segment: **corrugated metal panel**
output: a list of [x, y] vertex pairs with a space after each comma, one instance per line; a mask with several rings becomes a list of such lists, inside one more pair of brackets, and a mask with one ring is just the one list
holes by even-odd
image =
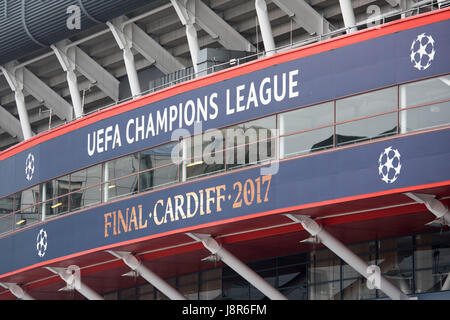
[[[17, 59], [38, 49], [47, 46], [61, 40], [72, 36], [97, 24], [121, 15], [148, 4], [157, 1], [147, 0], [0, 0], [0, 65], [12, 60]], [[80, 10], [81, 29], [70, 30], [67, 26], [67, 21], [70, 16], [67, 12], [67, 8], [72, 5], [76, 5]]]

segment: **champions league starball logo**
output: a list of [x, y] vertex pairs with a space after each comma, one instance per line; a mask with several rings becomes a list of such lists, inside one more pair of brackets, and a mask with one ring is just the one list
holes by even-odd
[[47, 249], [47, 234], [45, 230], [41, 228], [37, 236], [36, 245], [37, 252], [40, 258], [44, 257], [45, 254]]
[[411, 61], [416, 69], [421, 70], [426, 70], [431, 64], [434, 59], [436, 53], [435, 48], [435, 42], [431, 35], [427, 35], [423, 33], [419, 35], [412, 43], [410, 51], [411, 51], [410, 55]]
[[25, 164], [25, 170], [26, 178], [29, 182], [33, 177], [33, 176], [35, 168], [35, 162], [34, 155], [30, 153], [29, 153], [26, 159]]
[[392, 146], [387, 148], [380, 154], [378, 162], [379, 166], [378, 167], [378, 171], [381, 178], [385, 183], [392, 183], [396, 181], [400, 173], [402, 166], [400, 162], [400, 154], [397, 149], [393, 149]]

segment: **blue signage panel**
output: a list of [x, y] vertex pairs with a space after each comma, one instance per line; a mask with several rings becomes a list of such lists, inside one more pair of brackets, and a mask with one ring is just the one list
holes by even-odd
[[243, 218], [263, 212], [355, 196], [414, 186], [450, 181], [450, 129], [396, 138], [308, 156], [275, 163], [261, 167], [253, 167], [207, 178], [141, 194], [63, 217], [18, 232], [0, 239], [0, 251], [2, 255], [0, 266], [0, 275], [32, 265], [86, 251], [147, 237], [211, 223], [220, 223], [231, 218]]
[[[286, 110], [373, 89], [450, 72], [450, 44], [448, 40], [449, 21], [447, 20], [372, 39], [303, 58], [286, 62], [186, 92], [175, 94], [168, 98], [97, 122], [42, 143], [37, 147], [19, 153], [0, 162], [0, 175], [6, 183], [0, 183], [0, 197], [13, 193], [33, 185], [96, 163], [179, 138], [171, 134], [177, 129], [187, 129], [192, 134], [195, 123], [201, 122], [203, 130], [221, 127]], [[423, 36], [432, 37], [434, 53], [428, 55], [425, 63], [414, 56], [415, 45]], [[30, 152], [35, 161], [34, 171], [32, 175], [25, 168]]]

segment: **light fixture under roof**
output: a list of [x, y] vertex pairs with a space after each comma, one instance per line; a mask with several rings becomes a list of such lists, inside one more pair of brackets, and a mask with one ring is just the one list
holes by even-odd
[[140, 275], [139, 274], [136, 270], [132, 270], [126, 273], [121, 275], [121, 276], [125, 277], [129, 277], [136, 278]]
[[28, 221], [24, 218], [23, 218], [17, 222], [16, 221], [16, 225], [22, 225], [26, 224], [26, 221]]
[[199, 160], [201, 161], [197, 161], [192, 163], [187, 164], [186, 167], [189, 167], [199, 165], [204, 163], [204, 162], [203, 160]]
[[320, 239], [317, 237], [316, 236], [312, 236], [300, 241], [300, 243], [313, 244], [317, 244], [321, 243]]
[[201, 260], [201, 261], [210, 262], [218, 262], [222, 259], [216, 254], [212, 254], [212, 255], [206, 257], [202, 259]]
[[56, 208], [62, 205], [64, 203], [60, 202], [58, 203], [57, 203], [51, 206], [52, 209]]

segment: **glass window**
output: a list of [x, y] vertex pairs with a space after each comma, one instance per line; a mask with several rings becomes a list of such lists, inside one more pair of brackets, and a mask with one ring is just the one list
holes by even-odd
[[282, 293], [289, 299], [303, 300], [307, 299], [307, 264], [302, 264], [300, 265], [294, 265], [286, 267], [281, 267], [277, 270], [278, 276], [278, 290]]
[[79, 171], [72, 174], [71, 173], [70, 182], [71, 193], [70, 198], [70, 205], [71, 211], [73, 211], [86, 207], [100, 203], [101, 195], [100, 189], [101, 177], [101, 165], [97, 165]]
[[450, 101], [445, 102], [411, 109], [401, 110], [399, 116], [399, 120], [401, 133], [411, 132], [412, 131], [442, 126], [450, 124]]
[[177, 282], [177, 288], [181, 294], [185, 296], [188, 300], [198, 300], [198, 273], [191, 273], [193, 274], [183, 275], [178, 277]]
[[49, 217], [63, 214], [68, 212], [69, 210], [68, 199], [69, 198], [66, 194], [65, 196], [59, 197], [42, 203], [41, 208], [41, 212], [42, 220], [48, 219]]
[[355, 279], [345, 280], [343, 282], [343, 286], [341, 294], [342, 295], [342, 299], [347, 300], [356, 300], [376, 298], [376, 290], [374, 289], [372, 290], [367, 287], [366, 279], [363, 277], [359, 277]]
[[335, 281], [331, 282], [314, 284], [309, 285], [309, 299], [312, 300], [340, 300], [340, 281]]
[[[325, 103], [296, 110], [284, 113], [278, 116], [278, 127], [280, 135], [289, 134], [301, 131], [332, 124], [334, 116], [334, 102]], [[305, 132], [280, 138], [280, 158], [283, 158], [325, 149], [333, 146], [333, 128], [329, 127], [311, 131]]]
[[70, 186], [72, 192], [78, 190], [87, 188], [91, 186], [100, 184], [101, 180], [101, 165], [96, 165], [91, 167], [81, 170], [71, 174], [70, 180], [71, 180]]
[[[136, 174], [138, 170], [138, 153], [112, 160], [103, 164], [103, 181], [110, 181], [103, 184], [103, 201], [105, 202], [109, 200], [137, 193], [138, 189], [138, 175]], [[121, 179], [116, 178], [125, 177]]]
[[216, 172], [224, 171], [224, 130], [211, 130], [203, 133], [203, 134], [183, 139], [180, 145], [181, 158], [184, 159], [182, 167], [183, 173], [183, 180], [198, 176], [207, 175]]
[[383, 115], [342, 124], [336, 126], [336, 144], [337, 146], [360, 142], [397, 134], [397, 113], [392, 113]]
[[44, 220], [50, 216], [54, 215], [58, 215], [63, 213], [67, 213], [69, 210], [68, 196], [60, 196], [62, 195], [66, 195], [70, 189], [69, 176], [65, 176], [44, 183], [40, 185], [41, 201], [43, 202], [41, 206], [41, 210], [42, 220]]
[[172, 159], [172, 151], [175, 156], [177, 153], [178, 143], [174, 142], [175, 143], [170, 143], [157, 147], [140, 152], [140, 171], [143, 171], [156, 168], [170, 164], [176, 164], [179, 159]]
[[0, 234], [2, 234], [7, 232], [12, 231], [13, 222], [13, 215], [11, 214], [13, 211], [14, 196], [11, 196], [0, 199]]
[[334, 281], [340, 279], [340, 260], [334, 253], [327, 249], [323, 249], [319, 250], [310, 252], [310, 275], [309, 279], [310, 283], [314, 283]]
[[12, 212], [13, 210], [13, 206], [14, 198], [13, 196], [10, 196], [0, 199], [0, 217], [4, 215], [6, 215]]
[[44, 183], [40, 185], [40, 192], [42, 197], [42, 201], [45, 201], [68, 193], [69, 191], [69, 176], [64, 176]]
[[416, 235], [416, 241], [417, 247], [414, 253], [416, 289], [417, 293], [436, 291], [440, 291], [445, 280], [450, 271], [450, 232]]
[[333, 147], [333, 127], [328, 127], [326, 128], [318, 129], [297, 134], [283, 137], [280, 138], [280, 158], [286, 158], [294, 156], [327, 149]]
[[9, 232], [13, 230], [13, 219], [15, 215], [13, 214], [4, 215], [6, 214], [0, 214], [0, 235], [4, 233], [5, 233]]
[[136, 295], [136, 287], [133, 287], [119, 291], [119, 298], [125, 300], [130, 300], [135, 299]]
[[21, 212], [15, 214], [15, 228], [22, 228], [33, 224], [40, 221], [39, 210], [39, 205], [36, 204], [39, 203], [40, 199], [39, 185], [38, 185], [21, 192], [16, 193], [14, 202], [15, 210], [20, 210]]
[[275, 147], [274, 130], [276, 127], [276, 116], [271, 116], [230, 127], [226, 129], [226, 143], [227, 149], [226, 153], [227, 169], [237, 168], [275, 158]]
[[340, 122], [377, 114], [385, 112], [397, 110], [397, 87], [391, 87], [389, 88], [383, 89], [362, 94], [342, 99], [336, 101], [336, 122]]
[[249, 287], [249, 283], [245, 279], [238, 275], [233, 276], [229, 277], [223, 279], [223, 298], [229, 300], [227, 299], [240, 300], [246, 300], [250, 299], [249, 293], [250, 293]]
[[[165, 185], [177, 182], [178, 180], [178, 165], [172, 159], [171, 155], [174, 148], [177, 148], [177, 143], [170, 143], [165, 145], [143, 151], [140, 155], [140, 170], [145, 172], [140, 172], [140, 190], [143, 191], [151, 189], [157, 186]], [[177, 153], [175, 149], [175, 154]]]
[[211, 300], [220, 299], [222, 294], [222, 268], [208, 270], [200, 272], [200, 277], [201, 281], [200, 285], [199, 298], [201, 300]]
[[138, 153], [123, 157], [113, 160], [109, 161], [103, 164], [104, 174], [103, 181], [107, 181], [129, 175], [138, 171]]
[[421, 81], [405, 84], [400, 86], [399, 91], [400, 105], [402, 108], [410, 106], [420, 105], [425, 104], [432, 102], [436, 102], [448, 99], [450, 99], [450, 75], [446, 75], [441, 77], [429, 79]]

